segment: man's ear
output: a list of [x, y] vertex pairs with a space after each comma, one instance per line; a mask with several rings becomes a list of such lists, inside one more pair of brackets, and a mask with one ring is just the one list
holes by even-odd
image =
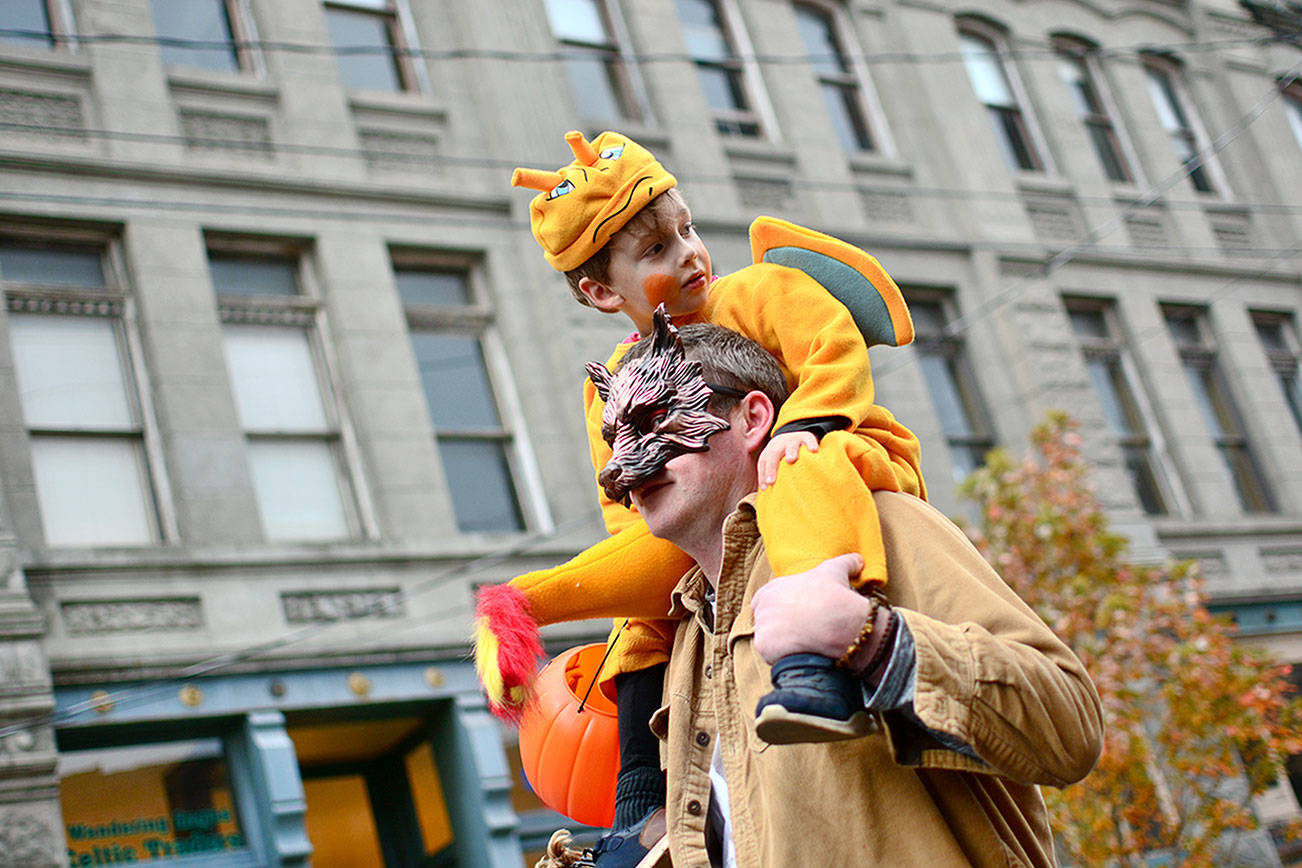
[[748, 451], [759, 452], [767, 442], [777, 414], [772, 401], [764, 393], [757, 391], [750, 391], [740, 402], [734, 413], [734, 419], [739, 432], [743, 437]]
[[606, 313], [618, 313], [626, 301], [606, 284], [589, 277], [580, 277], [578, 284], [579, 291], [599, 310]]

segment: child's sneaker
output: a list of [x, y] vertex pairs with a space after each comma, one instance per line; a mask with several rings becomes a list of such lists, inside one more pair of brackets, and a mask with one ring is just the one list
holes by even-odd
[[875, 730], [877, 724], [864, 707], [864, 696], [858, 679], [829, 658], [815, 654], [792, 654], [778, 660], [770, 669], [774, 690], [760, 699], [756, 709], [756, 732], [762, 740], [771, 744], [816, 743], [861, 737]]
[[643, 860], [666, 834], [667, 828], [665, 809], [661, 807], [652, 811], [636, 824], [620, 831], [613, 831], [601, 838], [593, 848], [585, 854], [590, 860], [594, 868], [633, 868], [642, 864]]

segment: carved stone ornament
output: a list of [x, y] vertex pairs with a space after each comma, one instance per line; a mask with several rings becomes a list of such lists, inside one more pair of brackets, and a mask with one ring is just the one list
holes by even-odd
[[61, 606], [62, 618], [69, 634], [93, 634], [123, 632], [151, 632], [198, 629], [204, 624], [199, 598], [180, 598], [176, 599], [91, 601], [83, 602], [64, 602]]
[[290, 623], [304, 623], [339, 620], [363, 617], [400, 617], [404, 612], [404, 607], [398, 597], [399, 589], [395, 587], [371, 590], [347, 590], [283, 593], [281, 597], [286, 620]]

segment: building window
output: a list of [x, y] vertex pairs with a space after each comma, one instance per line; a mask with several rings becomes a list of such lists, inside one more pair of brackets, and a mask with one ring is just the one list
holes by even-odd
[[175, 0], [151, 0], [155, 31], [160, 40], [159, 50], [165, 65], [199, 68], [222, 71], [235, 71], [251, 67], [246, 51], [236, 44], [248, 40], [241, 28], [241, 18], [238, 0], [188, 0], [182, 3]]
[[155, 542], [161, 534], [146, 450], [143, 401], [147, 398], [136, 391], [140, 378], [132, 363], [139, 356], [130, 352], [127, 296], [112, 281], [103, 246], [48, 245], [20, 240], [1, 240], [0, 245], [0, 277], [6, 294], [11, 348], [24, 422], [28, 431], [33, 475], [45, 541], [49, 545], [143, 545]]
[[1190, 181], [1198, 192], [1215, 193], [1215, 187], [1210, 169], [1210, 154], [1200, 162], [1196, 162], [1199, 152], [1205, 150], [1208, 144], [1184, 98], [1177, 80], [1179, 69], [1169, 64], [1150, 59], [1144, 66], [1149, 92], [1160, 122], [1167, 133], [1177, 157], [1186, 168]]
[[464, 532], [507, 532], [525, 529], [515, 480], [514, 440], [505, 420], [485, 344], [491, 323], [490, 313], [476, 303], [468, 268], [431, 263], [417, 254], [395, 253], [393, 266], [396, 284], [403, 301], [411, 340], [459, 528]]
[[187, 740], [58, 752], [59, 790], [70, 865], [91, 865], [146, 862], [190, 856], [249, 853], [228, 766], [224, 739], [203, 738]]
[[238, 415], [247, 439], [248, 461], [264, 532], [268, 540], [311, 541], [346, 538], [352, 534], [351, 490], [345, 470], [338, 417], [320, 361], [315, 332], [317, 303], [302, 292], [302, 263], [294, 250], [267, 252], [223, 246], [209, 249], [209, 267], [223, 325], [223, 344]]
[[71, 29], [63, 14], [65, 8], [59, 0], [5, 0], [0, 5], [0, 31], [11, 31], [0, 33], [0, 42], [21, 45], [52, 47], [62, 41], [61, 37]]
[[1266, 355], [1270, 362], [1298, 428], [1302, 431], [1302, 344], [1299, 339], [1295, 320], [1291, 314], [1264, 312], [1252, 312], [1252, 319]]
[[1110, 304], [1096, 300], [1072, 299], [1065, 302], [1072, 329], [1083, 354], [1087, 371], [1100, 403], [1108, 432], [1122, 451], [1126, 469], [1139, 502], [1146, 513], [1153, 515], [1169, 513], [1170, 509], [1149, 431], [1150, 408], [1141, 403], [1143, 396], [1115, 322], [1115, 311]]
[[[1013, 73], [1002, 52], [1003, 37], [982, 27], [982, 32], [972, 29], [961, 30], [959, 37], [961, 54], [974, 92], [986, 108], [998, 144], [1009, 167], [1015, 170], [1043, 170], [1043, 162], [1033, 141], [1027, 118], [1016, 93]], [[974, 26], [965, 22], [964, 27]]]
[[1200, 308], [1172, 306], [1163, 308], [1163, 316], [1175, 343], [1191, 389], [1243, 510], [1247, 512], [1267, 512], [1276, 510], [1272, 497], [1249, 446], [1237, 409], [1217, 360], [1216, 349], [1209, 337], [1204, 311]]
[[814, 71], [817, 76], [824, 104], [842, 147], [848, 152], [873, 150], [875, 146], [863, 108], [863, 99], [859, 80], [852, 69], [838, 33], [833, 11], [829, 8], [797, 2], [794, 7], [798, 26]]
[[1077, 113], [1085, 127], [1097, 156], [1108, 178], [1120, 182], [1130, 182], [1134, 180], [1123, 153], [1120, 140], [1106, 103], [1107, 97], [1095, 52], [1091, 47], [1079, 42], [1060, 40], [1055, 45], [1059, 75], [1068, 90]]
[[636, 70], [614, 34], [618, 9], [607, 0], [546, 0], [546, 9], [554, 36], [567, 54], [563, 61], [577, 108], [584, 119], [597, 122], [641, 120], [640, 101], [634, 97]]
[[698, 75], [717, 128], [722, 134], [755, 137], [761, 135], [761, 123], [748, 90], [744, 67], [734, 46], [734, 39], [719, 0], [675, 0], [688, 51], [697, 68]]
[[986, 454], [994, 447], [994, 438], [961, 338], [947, 331], [947, 326], [953, 318], [950, 301], [947, 297], [931, 293], [920, 294], [909, 292], [907, 298], [915, 329], [914, 348], [951, 455], [955, 482], [960, 482], [984, 463]]
[[324, 6], [331, 41], [336, 49], [347, 49], [336, 54], [336, 62], [344, 87], [351, 89], [395, 92], [419, 90], [416, 71], [408, 48], [397, 0], [333, 0]]

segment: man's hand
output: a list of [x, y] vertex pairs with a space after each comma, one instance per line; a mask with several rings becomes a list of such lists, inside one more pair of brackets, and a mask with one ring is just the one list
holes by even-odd
[[848, 580], [863, 568], [863, 560], [857, 553], [829, 558], [806, 572], [773, 578], [755, 593], [751, 603], [755, 624], [754, 644], [757, 653], [769, 664], [792, 653], [817, 653], [837, 661], [860, 633], [871, 609], [868, 598], [851, 588]]
[[759, 487], [762, 491], [775, 483], [779, 462], [784, 458], [788, 464], [794, 464], [798, 457], [800, 447], [804, 446], [809, 452], [818, 452], [819, 441], [812, 433], [803, 431], [794, 431], [773, 436], [760, 454], [757, 466]]

